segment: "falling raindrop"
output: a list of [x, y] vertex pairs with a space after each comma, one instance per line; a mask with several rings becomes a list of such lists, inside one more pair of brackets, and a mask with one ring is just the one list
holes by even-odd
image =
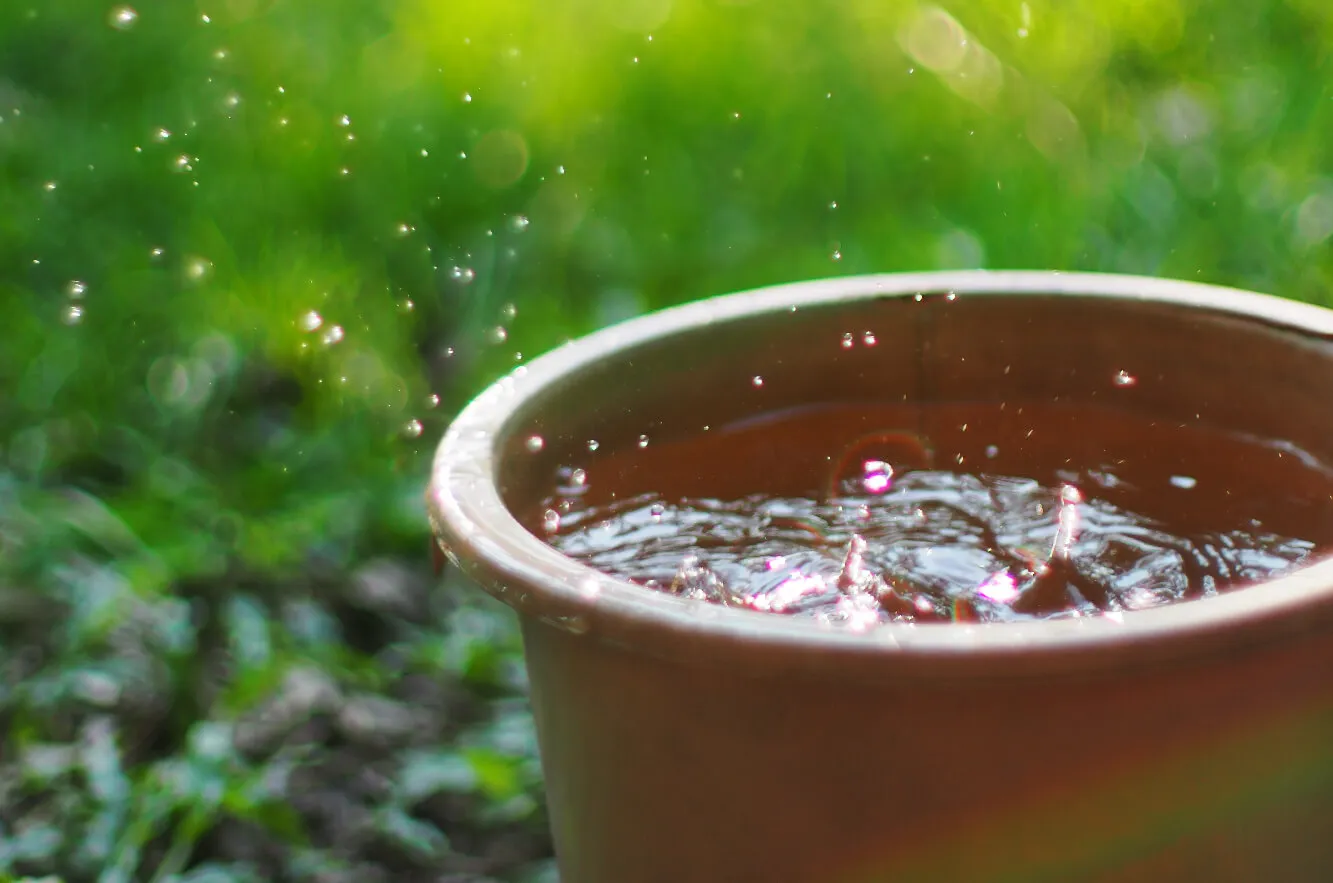
[[80, 299], [86, 294], [86, 286], [84, 282], [78, 280], [74, 280], [69, 283], [67, 287], [67, 295], [72, 299]]
[[638, 443], [638, 447], [642, 449], [647, 447], [649, 443], [649, 437], [645, 434], [639, 436]]
[[762, 387], [764, 383], [763, 377], [758, 375], [757, 375], [752, 378], [752, 385], [756, 387]]
[[57, 189], [58, 183], [54, 181], [47, 181], [43, 186], [47, 192], [51, 192]]
[[854, 345], [854, 335], [849, 332], [843, 335], [841, 341], [841, 347], [844, 349], [851, 349]]
[[134, 26], [138, 18], [138, 14], [136, 10], [127, 5], [120, 5], [112, 8], [108, 16], [108, 22], [110, 26], [118, 30], [127, 30]]
[[530, 221], [525, 215], [514, 215], [510, 220], [510, 228], [515, 232], [523, 232], [528, 228]]
[[411, 439], [419, 438], [423, 434], [424, 430], [423, 423], [419, 420], [414, 418], [407, 421], [402, 428], [402, 432], [405, 437]]
[[842, 255], [840, 249], [834, 249], [830, 256], [831, 260], [835, 262], [841, 261]]
[[517, 316], [517, 307], [512, 303], [506, 303], [501, 309], [501, 316], [506, 321], [511, 321]]
[[299, 325], [304, 332], [313, 332], [322, 326], [323, 322], [322, 316], [314, 310], [310, 310], [302, 315], [299, 321]]
[[345, 335], [344, 329], [339, 325], [331, 325], [325, 332], [322, 337], [322, 342], [326, 345], [330, 346], [338, 344], [344, 339]]
[[160, 142], [168, 140], [171, 136], [170, 131], [164, 128], [158, 128], [153, 134], [153, 140]]
[[495, 326], [489, 333], [489, 338], [492, 344], [502, 344], [507, 340], [508, 336], [507, 329], [502, 326]]
[[544, 439], [539, 435], [532, 435], [526, 439], [525, 444], [526, 449], [532, 453], [540, 452], [544, 446]]
[[465, 103], [471, 103], [473, 99], [470, 93], [466, 92], [462, 94], [462, 101]]
[[1113, 378], [1113, 382], [1116, 386], [1124, 388], [1134, 386], [1138, 379], [1124, 370], [1120, 370]]
[[590, 439], [587, 443], [587, 447], [590, 452], [594, 452], [598, 450], [601, 444], [595, 439]]
[[543, 529], [548, 533], [552, 534], [559, 531], [561, 520], [560, 513], [553, 509], [545, 509], [543, 516]]
[[863, 338], [863, 342], [865, 346], [872, 347], [876, 345], [877, 339], [874, 333], [870, 331], [865, 331]]
[[433, 393], [426, 396], [426, 407], [434, 409], [439, 406], [441, 400], [439, 395]]
[[453, 266], [449, 273], [451, 279], [461, 285], [466, 285], [471, 283], [475, 279], [476, 275], [475, 270], [469, 267]]
[[74, 325], [78, 324], [82, 321], [84, 314], [84, 310], [82, 306], [78, 305], [69, 305], [64, 311], [62, 315], [62, 321], [67, 325]]

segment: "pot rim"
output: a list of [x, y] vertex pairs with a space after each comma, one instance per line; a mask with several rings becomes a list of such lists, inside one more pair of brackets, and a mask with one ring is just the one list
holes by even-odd
[[1333, 338], [1333, 311], [1295, 301], [1202, 283], [1112, 274], [1014, 270], [972, 270], [851, 276], [778, 285], [691, 302], [612, 325], [546, 353], [491, 385], [457, 415], [436, 451], [427, 498], [432, 529], [449, 558], [490, 593], [518, 611], [575, 634], [587, 633], [644, 652], [678, 656], [685, 646], [696, 659], [722, 659], [759, 650], [776, 651], [788, 661], [827, 662], [846, 657], [889, 657], [925, 671], [983, 672], [1000, 662], [1049, 669], [1051, 663], [1097, 666], [1125, 658], [1174, 657], [1197, 651], [1200, 644], [1238, 646], [1274, 639], [1317, 624], [1333, 624], [1333, 556], [1279, 578], [1237, 591], [1112, 616], [1010, 623], [885, 624], [863, 631], [823, 626], [809, 619], [718, 606], [668, 595], [602, 573], [565, 556], [525, 529], [503, 504], [496, 482], [497, 453], [529, 408], [550, 386], [588, 367], [653, 340], [688, 332], [691, 328], [824, 304], [952, 292], [958, 295], [1066, 295], [1179, 305], [1255, 320], [1317, 338]]

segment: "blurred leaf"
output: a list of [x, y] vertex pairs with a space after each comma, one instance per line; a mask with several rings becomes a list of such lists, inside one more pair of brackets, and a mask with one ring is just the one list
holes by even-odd
[[225, 864], [205, 862], [176, 878], [176, 883], [259, 883], [267, 878], [260, 875], [256, 869], [251, 866], [231, 863]]
[[19, 862], [44, 862], [50, 859], [61, 846], [64, 839], [61, 832], [53, 825], [45, 824], [31, 824], [17, 828], [12, 836], [0, 842], [0, 868]]
[[477, 747], [465, 749], [463, 754], [472, 768], [482, 793], [491, 800], [504, 801], [516, 795], [520, 789], [519, 762], [515, 758], [498, 753], [490, 749]]
[[229, 642], [232, 653], [245, 668], [261, 668], [267, 665], [273, 656], [267, 616], [263, 606], [253, 598], [245, 595], [236, 595], [228, 600], [226, 615]]
[[403, 760], [397, 777], [399, 794], [409, 805], [440, 791], [463, 793], [470, 792], [478, 787], [481, 781], [472, 759], [455, 751], [437, 750], [410, 752]]
[[92, 793], [96, 799], [109, 808], [123, 807], [129, 799], [131, 788], [129, 780], [122, 769], [120, 749], [116, 741], [115, 724], [108, 718], [98, 718], [89, 722], [83, 731], [82, 762]]
[[376, 828], [395, 842], [422, 857], [431, 858], [447, 853], [450, 848], [448, 839], [433, 824], [414, 818], [396, 807], [389, 806], [382, 809], [375, 816]]

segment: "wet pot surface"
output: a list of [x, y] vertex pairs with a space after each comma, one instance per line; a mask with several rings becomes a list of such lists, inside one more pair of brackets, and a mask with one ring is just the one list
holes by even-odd
[[890, 623], [857, 633], [789, 616], [713, 607], [600, 576], [545, 546], [543, 523], [558, 480], [582, 469], [581, 507], [652, 492], [676, 498], [824, 494], [846, 459], [903, 456], [871, 449], [906, 434], [952, 470], [1060, 478], [1114, 468], [1141, 493], [1135, 505], [1180, 530], [1217, 530], [1254, 522], [1309, 543], [1312, 562], [1333, 537], [1333, 416], [1325, 406], [1333, 370], [1329, 313], [1257, 296], [1161, 281], [1037, 274], [930, 274], [811, 284], [698, 304], [614, 329], [540, 360], [463, 414], [442, 447], [430, 498], [438, 533], [464, 568], [521, 612], [557, 848], [566, 883], [625, 881], [1174, 880], [1326, 879], [1333, 850], [1333, 664], [1331, 582], [1320, 562], [1273, 582], [1111, 617], [1016, 623]]

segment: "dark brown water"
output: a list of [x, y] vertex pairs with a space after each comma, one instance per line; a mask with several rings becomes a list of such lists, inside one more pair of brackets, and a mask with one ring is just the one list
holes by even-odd
[[[659, 590], [711, 602], [864, 627], [887, 621], [1005, 620], [1113, 614], [1212, 594], [1271, 578], [1307, 563], [1333, 541], [1333, 477], [1317, 460], [1287, 445], [1090, 409], [1027, 408], [1024, 415], [1003, 415], [991, 408], [950, 407], [898, 415], [867, 434], [846, 409], [782, 414], [664, 445], [637, 447], [564, 467], [531, 527], [560, 551], [603, 571]], [[701, 494], [699, 475], [710, 475], [726, 495]], [[716, 473], [719, 457], [732, 460], [732, 468]], [[766, 473], [777, 492], [764, 492]]]

